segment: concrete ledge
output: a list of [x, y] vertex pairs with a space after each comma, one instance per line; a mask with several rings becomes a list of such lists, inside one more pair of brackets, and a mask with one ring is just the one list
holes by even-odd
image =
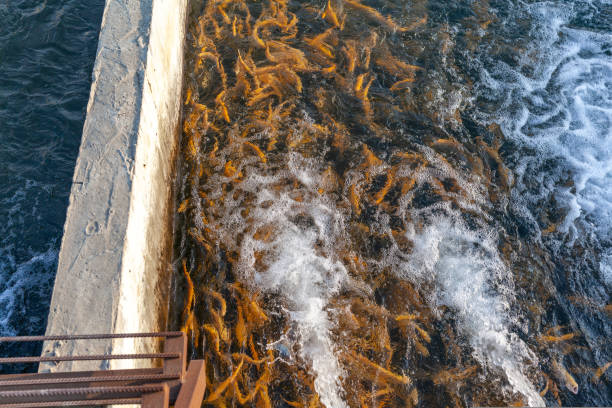
[[[114, 333], [164, 330], [167, 317], [172, 225], [172, 191], [180, 125], [183, 54], [188, 0], [107, 0], [105, 8], [79, 156], [77, 160], [46, 333], [49, 334]], [[154, 344], [140, 342], [111, 340], [94, 343], [80, 342], [46, 342], [43, 347], [43, 355], [57, 355], [141, 352], [153, 348]], [[42, 371], [86, 370], [109, 366], [99, 362], [80, 362], [41, 366]], [[112, 363], [111, 368], [133, 367], [132, 362]]]

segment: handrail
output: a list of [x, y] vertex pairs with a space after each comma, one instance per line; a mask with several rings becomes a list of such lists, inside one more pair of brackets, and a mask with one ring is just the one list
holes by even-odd
[[160, 332], [138, 333], [127, 333], [105, 334], [91, 334], [69, 335], [59, 335], [37, 336], [0, 337], [0, 342], [31, 342], [42, 341], [69, 340], [92, 339], [110, 339], [133, 338], [148, 338], [181, 337], [185, 333], [178, 331], [174, 332]]
[[[176, 380], [180, 379], [180, 374], [136, 374], [134, 375], [115, 375], [88, 377], [69, 377], [55, 378], [57, 377], [27, 379], [19, 378], [2, 380], [0, 376], [0, 388], [10, 386], [32, 385], [51, 384], [67, 384], [99, 382], [117, 382], [150, 381], [154, 382], [157, 381]], [[142, 372], [147, 369], [141, 369]], [[36, 376], [36, 374], [32, 374], [32, 376]]]
[[22, 390], [0, 391], [0, 399], [5, 398], [20, 398], [37, 397], [60, 396], [84, 395], [95, 394], [134, 393], [139, 394], [155, 392], [163, 390], [163, 383], [160, 384], [135, 386], [128, 386], [90, 387], [68, 388], [35, 389], [27, 390]]
[[112, 355], [112, 354], [77, 356], [49, 356], [27, 357], [16, 357], [0, 358], [0, 364], [34, 363], [39, 362], [52, 362], [75, 361], [93, 361], [97, 360], [132, 359], [151, 359], [160, 358], [165, 359], [178, 358], [182, 357], [180, 353], [145, 353], [143, 354], [122, 354]]
[[54, 407], [77, 406], [81, 407], [84, 406], [94, 406], [117, 405], [137, 405], [141, 403], [141, 398], [122, 398], [120, 399], [112, 399], [94, 400], [96, 401], [88, 400], [58, 401], [44, 402], [38, 402], [34, 404], [28, 403], [0, 404], [0, 407], [5, 408], [49, 408]]
[[205, 366], [203, 360], [194, 360], [186, 367], [187, 341], [184, 332], [158, 332], [152, 333], [92, 334], [4, 337], [0, 337], [0, 342], [25, 342], [71, 340], [86, 340], [132, 338], [165, 338], [163, 352], [155, 353], [125, 354], [104, 354], [65, 356], [6, 357], [0, 358], [0, 364], [31, 363], [49, 362], [142, 359], [162, 359], [162, 368], [85, 371], [0, 375], [0, 408], [39, 408], [46, 407], [141, 404], [143, 408], [169, 407], [171, 403], [177, 408], [199, 408], [203, 400], [205, 389]]

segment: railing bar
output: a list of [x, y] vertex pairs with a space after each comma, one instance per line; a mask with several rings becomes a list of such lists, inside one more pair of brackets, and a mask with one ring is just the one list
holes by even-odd
[[149, 375], [127, 375], [87, 377], [57, 378], [39, 379], [25, 380], [21, 379], [0, 381], [0, 387], [29, 385], [50, 384], [86, 383], [95, 382], [131, 381], [158, 380], [173, 380], [180, 379], [180, 375], [164, 374], [151, 374]]
[[25, 403], [0, 404], [0, 408], [48, 408], [53, 407], [76, 406], [80, 406], [84, 407], [93, 405], [97, 406], [106, 405], [125, 405], [140, 404], [142, 400], [139, 398], [124, 398], [120, 399], [87, 400], [64, 401]]
[[42, 341], [65, 340], [97, 339], [133, 338], [178, 337], [182, 336], [184, 332], [177, 331], [179, 332], [137, 333], [104, 334], [99, 334], [65, 335], [35, 336], [0, 337], [0, 342], [27, 342]]
[[161, 358], [165, 359], [180, 358], [181, 354], [179, 353], [148, 353], [144, 354], [102, 355], [76, 356], [49, 356], [27, 357], [18, 357], [0, 358], [0, 364], [10, 364], [27, 363], [46, 362], [78, 361], [106, 360], [129, 359], [150, 359]]
[[146, 393], [157, 392], [163, 390], [164, 384], [149, 385], [133, 386], [96, 387], [82, 388], [60, 388], [52, 389], [30, 390], [4, 391], [0, 391], [0, 398], [29, 398], [42, 397], [46, 398], [52, 396], [56, 397], [79, 395], [104, 394]]

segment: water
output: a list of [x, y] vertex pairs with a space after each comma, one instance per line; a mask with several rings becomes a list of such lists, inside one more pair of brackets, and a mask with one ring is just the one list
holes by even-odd
[[[104, 4], [103, 0], [74, 1], [52, 0], [0, 0], [0, 336], [40, 334], [44, 333], [75, 160], [77, 156], [88, 97], [100, 23]], [[0, 348], [2, 354], [34, 354], [39, 351], [40, 345], [18, 348]]]
[[[610, 51], [611, 4], [604, 2], [574, 2], [568, 9], [563, 3], [533, 4], [525, 9], [534, 20], [531, 35], [537, 40], [533, 43], [526, 43], [524, 52], [532, 57], [527, 58], [516, 55], [515, 63], [493, 60], [494, 55], [485, 56], [481, 70], [482, 79], [477, 95], [495, 106], [493, 111], [484, 110], [483, 120], [497, 121], [521, 152], [531, 152], [522, 157], [510, 157], [521, 188], [518, 192], [527, 195], [524, 200], [531, 205], [553, 194], [565, 209], [566, 214], [556, 229], [568, 234], [571, 240], [581, 233], [575, 223], [583, 219], [591, 226], [582, 225], [594, 232], [600, 240], [610, 242], [611, 198], [609, 189], [611, 173], [611, 84], [612, 62]], [[534, 172], [541, 174], [538, 181], [542, 187], [534, 194], [527, 190]], [[547, 161], [556, 161], [543, 171]]]
[[[512, 150], [507, 159], [517, 179], [511, 202], [515, 215], [526, 227], [529, 237], [526, 241], [536, 243], [547, 251], [559, 307], [551, 315], [551, 319], [563, 322], [573, 321], [583, 334], [593, 355], [580, 357], [599, 367], [610, 361], [610, 343], [599, 339], [611, 336], [610, 315], [610, 254], [612, 250], [612, 198], [610, 194], [612, 183], [612, 56], [611, 51], [612, 3], [603, 1], [584, 2], [578, 1], [570, 4], [559, 2], [527, 4], [521, 11], [531, 18], [530, 36], [521, 42], [522, 55], [515, 54], [510, 61], [495, 61], [485, 46], [478, 67], [482, 79], [476, 95], [495, 109], [481, 109], [479, 119], [485, 122], [495, 121], [500, 124]], [[609, 404], [609, 400], [587, 386], [586, 393], [594, 393], [572, 403]]]
[[[175, 323], [191, 336], [192, 355], [207, 359], [208, 404], [219, 406], [294, 406], [298, 407], [567, 405], [610, 406], [610, 372], [600, 369], [612, 360], [610, 286], [612, 244], [610, 235], [612, 4], [601, 1], [369, 1], [256, 2], [239, 0], [222, 3], [195, 2], [189, 27], [182, 160], [178, 178], [181, 188], [177, 205]], [[190, 301], [187, 273], [194, 283], [195, 303]]]

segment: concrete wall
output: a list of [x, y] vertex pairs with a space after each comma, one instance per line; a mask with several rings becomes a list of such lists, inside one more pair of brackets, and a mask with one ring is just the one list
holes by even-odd
[[[183, 54], [188, 0], [107, 0], [104, 13], [79, 156], [77, 160], [46, 333], [48, 334], [117, 333], [164, 330], [167, 317], [172, 226], [172, 202], [175, 160], [178, 149], [183, 68]], [[147, 343], [127, 341], [46, 342], [43, 347], [43, 355], [56, 355], [141, 352], [155, 346]], [[98, 362], [78, 362], [41, 366], [41, 370], [83, 370], [109, 366]], [[133, 366], [131, 361], [117, 361], [110, 368]]]

